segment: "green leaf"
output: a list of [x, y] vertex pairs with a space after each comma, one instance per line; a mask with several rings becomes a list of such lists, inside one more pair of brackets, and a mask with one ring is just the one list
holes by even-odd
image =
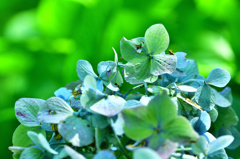
[[83, 87], [81, 88], [82, 90], [82, 92], [84, 92], [90, 89], [95, 90], [97, 89], [97, 82], [95, 78], [93, 76], [87, 75], [84, 79], [83, 83]]
[[194, 98], [197, 103], [198, 104], [206, 111], [211, 111], [215, 105], [215, 95], [211, 88], [211, 87], [206, 84], [202, 85], [204, 86], [199, 87], [196, 93], [195, 94]]
[[102, 129], [95, 127], [95, 140], [97, 151], [97, 153], [100, 149], [101, 144], [102, 144], [106, 137], [106, 134], [110, 133], [108, 131], [110, 130], [106, 129]]
[[116, 158], [112, 152], [105, 150], [103, 150], [99, 152], [94, 156], [94, 159], [116, 159]]
[[200, 155], [198, 154], [203, 153], [205, 155], [208, 148], [208, 143], [205, 137], [204, 136], [200, 136], [197, 141], [197, 142], [192, 144], [191, 147], [192, 147], [192, 151], [197, 155]]
[[88, 75], [93, 76], [95, 78], [99, 77], [95, 74], [91, 65], [88, 61], [84, 60], [79, 60], [77, 63], [77, 73], [79, 78], [83, 81], [84, 81], [84, 78]]
[[218, 115], [218, 111], [214, 108], [212, 110], [207, 113], [211, 116], [210, 117], [212, 122], [215, 122], [217, 119]]
[[157, 54], [159, 54], [163, 52], [168, 48], [169, 42], [169, 36], [167, 31], [163, 25], [161, 24], [156, 24], [154, 25], [153, 25], [149, 28], [147, 30], [145, 34], [145, 40], [148, 51], [148, 53]]
[[90, 111], [90, 108], [92, 105], [100, 100], [105, 97], [105, 94], [104, 94], [98, 90], [96, 90], [90, 89], [86, 91], [81, 95], [80, 100], [82, 106], [89, 111]]
[[[147, 57], [144, 53], [140, 52], [140, 54], [137, 50], [137, 46], [140, 46], [141, 43], [144, 43], [144, 38], [138, 39], [142, 41], [141, 42], [139, 41], [134, 41], [128, 40], [124, 37], [123, 37], [120, 42], [120, 48], [121, 54], [124, 60], [125, 60], [132, 63], [137, 63], [145, 61], [147, 58]], [[145, 47], [144, 45], [143, 47]]]
[[175, 104], [173, 102], [168, 95], [164, 93], [165, 94], [155, 96], [149, 103], [147, 107], [148, 115], [152, 117], [148, 119], [151, 120], [154, 125], [159, 125], [163, 127], [165, 124], [169, 124], [167, 123], [174, 120], [177, 118], [177, 112]]
[[124, 134], [123, 125], [124, 121], [121, 113], [119, 113], [117, 118], [115, 122], [114, 123], [112, 119], [111, 121], [111, 125], [113, 130], [116, 135], [120, 135], [119, 136]]
[[56, 124], [63, 120], [69, 116], [73, 114], [73, 111], [71, 107], [62, 99], [58, 97], [51, 97], [45, 102], [40, 110], [37, 115], [37, 117], [38, 121], [43, 122]]
[[107, 127], [109, 123], [108, 122], [107, 117], [106, 117], [102, 115], [96, 114], [92, 114], [91, 118], [92, 116], [92, 123], [93, 127], [97, 127], [101, 129], [103, 129]]
[[11, 146], [9, 147], [8, 147], [10, 151], [12, 151], [13, 153], [12, 157], [13, 155], [13, 159], [19, 159], [21, 154], [26, 148], [25, 147]]
[[102, 80], [106, 81], [110, 81], [110, 80], [115, 74], [117, 72], [115, 63], [112, 61], [103, 61], [99, 63], [97, 68], [98, 70], [99, 76]]
[[133, 159], [161, 159], [160, 157], [157, 153], [157, 152], [149, 148], [145, 147], [144, 148], [140, 148], [134, 151], [133, 154]]
[[126, 101], [121, 97], [113, 95], [108, 95], [106, 99], [104, 98], [94, 104], [90, 107], [91, 110], [102, 115], [110, 117], [115, 115], [119, 113], [123, 108], [124, 105]]
[[197, 63], [193, 60], [189, 59], [187, 60], [188, 64], [184, 69], [180, 69], [187, 75], [185, 76], [179, 77], [179, 82], [183, 82], [186, 81], [190, 79], [195, 79], [199, 74]]
[[104, 85], [109, 89], [115, 92], [116, 92], [120, 89], [114, 84], [113, 85], [113, 81], [111, 82], [107, 82], [103, 81]]
[[218, 92], [214, 89], [211, 90], [214, 92], [216, 99], [215, 104], [221, 107], [227, 107], [231, 105], [231, 102], [220, 93]]
[[221, 96], [222, 94], [232, 105], [233, 99], [231, 91], [231, 88], [230, 87], [226, 87], [220, 92]]
[[217, 68], [213, 70], [209, 73], [209, 74], [206, 80], [207, 84], [212, 85], [218, 87], [225, 87], [230, 80], [231, 78], [230, 73], [222, 69], [218, 68]]
[[63, 159], [69, 156], [63, 147], [61, 145], [61, 149], [58, 155], [54, 155], [53, 159]]
[[26, 148], [22, 153], [20, 157], [20, 159], [42, 159], [44, 155], [41, 150], [33, 147], [29, 147], [31, 148]]
[[20, 123], [26, 126], [32, 127], [35, 126], [39, 126], [39, 124], [37, 122], [37, 117], [36, 117], [38, 112], [44, 103], [45, 101], [41, 99], [27, 98], [22, 98], [18, 100], [17, 100], [15, 104], [15, 114]]
[[[191, 86], [185, 85], [180, 85], [176, 88], [178, 88], [178, 90], [186, 92], [196, 92], [197, 90], [197, 89]], [[173, 87], [172, 86], [172, 88], [173, 88]]]
[[75, 116], [70, 116], [63, 121], [61, 121], [58, 125], [58, 130], [62, 137], [73, 145], [76, 146], [80, 147], [82, 146], [86, 146], [90, 144], [94, 141], [94, 130], [90, 123], [86, 120], [84, 120]]
[[177, 96], [178, 102], [182, 107], [183, 110], [187, 113], [188, 113], [194, 109], [192, 108], [195, 108], [199, 110], [202, 110], [202, 107], [192, 101], [188, 98], [185, 98], [180, 95]]
[[175, 52], [177, 53], [173, 53], [177, 56], [177, 68], [182, 69], [186, 67], [187, 67], [187, 66], [189, 63], [189, 61], [187, 61], [186, 56], [187, 54], [183, 52]]
[[66, 145], [64, 145], [64, 149], [69, 156], [73, 159], [87, 159], [85, 157], [74, 150], [70, 147]]
[[168, 123], [176, 118], [177, 118], [177, 114], [176, 107], [169, 97], [165, 94], [162, 95], [158, 95], [153, 98], [149, 103], [147, 107], [143, 106], [144, 107], [138, 107], [132, 110], [128, 109], [123, 110], [124, 126], [124, 131], [126, 135], [135, 140], [142, 139], [149, 137], [153, 132], [158, 131], [159, 127], [163, 127]]
[[216, 131], [220, 129], [221, 128], [227, 128], [227, 129], [232, 127], [236, 125], [237, 125], [238, 121], [239, 121], [238, 117], [232, 107], [228, 107], [224, 108], [218, 107], [218, 117], [214, 124], [214, 127]]
[[151, 83], [152, 83], [156, 81], [158, 77], [152, 75], [150, 70], [151, 70], [150, 64], [149, 60], [146, 60], [141, 63], [131, 64], [133, 63], [127, 63], [125, 67], [124, 74], [125, 80], [131, 84], [138, 84], [146, 82]]
[[159, 149], [162, 145], [166, 146], [165, 143], [166, 139], [163, 138], [162, 134], [157, 131], [155, 131], [151, 136], [146, 139], [147, 144], [147, 148], [148, 147], [154, 150], [158, 150], [158, 147]]
[[140, 101], [136, 100], [130, 100], [126, 101], [126, 103], [124, 105], [123, 109], [131, 109], [139, 107], [144, 106]]
[[230, 145], [233, 141], [234, 140], [233, 136], [229, 135], [226, 135], [219, 137], [214, 141], [209, 144], [208, 152], [206, 153], [211, 154], [217, 151], [225, 148]]
[[240, 132], [234, 127], [233, 126], [230, 130], [231, 134], [234, 138], [234, 141], [226, 148], [229, 149], [237, 149], [235, 148], [239, 147], [240, 143]]
[[169, 89], [168, 89], [164, 87], [152, 85], [153, 86], [148, 86], [148, 89], [147, 89], [150, 93], [155, 94], [162, 94], [163, 92], [167, 92], [168, 95], [169, 93]]
[[209, 129], [211, 125], [211, 119], [209, 115], [206, 111], [200, 111], [199, 116], [199, 118], [195, 125], [193, 126], [196, 131], [200, 134], [202, 134], [209, 130]]
[[162, 134], [164, 137], [176, 142], [183, 143], [196, 142], [199, 136], [198, 135], [194, 130], [187, 119], [185, 117], [179, 116], [174, 120], [170, 122], [163, 127], [162, 126], [163, 132]]
[[147, 108], [145, 107], [139, 107], [132, 110], [130, 109], [126, 109], [122, 111], [124, 122], [124, 131], [126, 135], [130, 138], [134, 140], [144, 139], [150, 136], [154, 131], [154, 124], [153, 126], [151, 122], [149, 122], [146, 112], [147, 112]]
[[46, 135], [46, 134], [44, 130], [39, 127], [28, 127], [23, 125], [19, 125], [16, 129], [13, 134], [13, 136], [12, 140], [13, 146], [28, 147], [34, 145], [32, 141], [27, 134], [28, 131], [32, 131], [36, 133], [40, 133], [44, 135], [45, 137]]
[[45, 137], [44, 138], [43, 134], [40, 133], [38, 134], [32, 131], [28, 131], [27, 133], [28, 135], [35, 144], [43, 151], [45, 151], [45, 150], [50, 153], [53, 154], [58, 154], [58, 152], [52, 149], [49, 144]]
[[222, 150], [219, 150], [213, 153], [208, 155], [207, 158], [208, 159], [229, 159], [229, 157], [227, 155], [225, 150], [224, 149], [220, 149]]
[[170, 74], [174, 72], [176, 69], [177, 61], [177, 57], [174, 55], [158, 54], [159, 55], [154, 55], [152, 60], [150, 61], [152, 61], [151, 66], [151, 74], [156, 76], [166, 73]]

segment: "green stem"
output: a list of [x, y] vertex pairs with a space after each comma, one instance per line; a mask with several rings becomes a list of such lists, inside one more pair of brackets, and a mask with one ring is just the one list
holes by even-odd
[[147, 95], [148, 95], [147, 84], [145, 81], [144, 86], [146, 94]]
[[180, 85], [184, 85], [182, 84], [193, 82], [197, 82], [199, 85], [200, 87], [201, 85], [200, 81], [204, 81], [203, 80], [197, 79], [190, 79], [181, 83], [178, 84]]
[[183, 148], [185, 149], [179, 148], [175, 151], [183, 151], [181, 150], [187, 151], [191, 151], [193, 149], [190, 147], [186, 148]]
[[118, 143], [118, 145], [121, 151], [125, 156], [127, 159], [131, 159], [131, 158], [128, 153], [127, 153], [125, 149], [121, 143], [121, 142], [117, 135], [115, 133], [114, 135]]
[[144, 86], [142, 83], [141, 85], [139, 85], [135, 87], [134, 87], [128, 91], [123, 95], [124, 100], [130, 92], [136, 89], [140, 88]]

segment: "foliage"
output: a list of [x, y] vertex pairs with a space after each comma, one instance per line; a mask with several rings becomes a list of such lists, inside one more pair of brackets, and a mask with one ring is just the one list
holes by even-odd
[[[180, 52], [173, 53], [170, 49], [169, 53], [165, 52], [169, 44], [169, 36], [163, 24], [156, 24], [147, 29], [144, 37], [140, 37], [130, 40], [123, 38], [120, 44], [121, 57], [128, 63], [119, 62], [117, 52], [113, 49], [115, 56], [115, 61], [106, 61], [98, 63], [97, 75], [88, 61], [82, 60], [77, 61], [77, 73], [80, 80], [69, 84], [65, 87], [59, 89], [54, 93], [57, 97], [52, 97], [45, 101], [40, 99], [26, 98], [19, 99], [15, 105], [15, 114], [21, 124], [15, 131], [13, 135], [13, 146], [9, 147], [13, 154], [13, 158], [40, 158], [45, 157], [57, 159], [62, 158], [70, 158], [79, 159], [90, 158], [99, 159], [132, 158], [136, 159], [143, 158], [163, 159], [168, 158], [206, 158], [210, 159], [217, 158], [228, 158], [224, 148], [233, 149], [239, 147], [239, 132], [234, 127], [238, 122], [238, 118], [231, 106], [232, 101], [231, 90], [228, 86], [219, 92], [218, 89], [226, 86], [230, 80], [230, 73], [219, 68], [215, 69], [205, 78], [199, 74], [196, 62], [190, 59], [186, 59], [186, 53]], [[120, 89], [123, 84], [122, 74], [127, 82], [135, 86], [125, 93]]]

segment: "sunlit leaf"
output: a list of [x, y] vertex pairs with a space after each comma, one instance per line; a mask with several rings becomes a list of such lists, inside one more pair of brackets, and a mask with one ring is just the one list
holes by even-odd
[[40, 133], [38, 134], [32, 131], [28, 131], [27, 133], [28, 135], [35, 144], [43, 151], [45, 151], [45, 150], [50, 153], [53, 154], [58, 154], [58, 152], [52, 149], [49, 144], [45, 137], [44, 138], [43, 134]]
[[[137, 46], [140, 46], [142, 42], [144, 45], [144, 38], [142, 38], [140, 43], [135, 41], [127, 40], [124, 36], [121, 40], [120, 45], [120, 49], [122, 57], [127, 61], [133, 63], [138, 63], [146, 60], [147, 58], [148, 57], [143, 54], [145, 53], [140, 52], [140, 54], [137, 50]], [[146, 46], [142, 46], [140, 47], [144, 47]]]
[[73, 159], [87, 159], [85, 157], [77, 152], [67, 145], [64, 145], [64, 149], [69, 156]]
[[161, 24], [154, 24], [156, 25], [153, 25], [149, 28], [148, 28], [145, 34], [145, 40], [148, 51], [148, 53], [155, 54], [159, 54], [163, 52], [168, 48], [169, 42], [169, 36], [167, 31], [163, 25]]
[[105, 97], [105, 96], [106, 95], [101, 92], [97, 90], [89, 89], [89, 90], [84, 92], [81, 96], [80, 100], [81, 104], [85, 109], [90, 110], [90, 107], [94, 104], [100, 100]]
[[174, 72], [176, 68], [177, 61], [177, 57], [174, 55], [159, 54], [157, 55], [153, 55], [153, 59], [151, 61], [151, 70], [150, 70], [152, 75], [158, 76], [159, 75], [166, 73], [170, 74]]
[[16, 100], [15, 107], [15, 114], [20, 123], [26, 126], [39, 126], [39, 124], [37, 122], [37, 114], [39, 110], [40, 110], [42, 106], [45, 102], [45, 101], [41, 99], [27, 98], [22, 98], [17, 101]]
[[111, 125], [116, 135], [120, 135], [119, 136], [124, 134], [123, 125], [124, 121], [121, 113], [119, 113], [117, 118], [115, 122], [114, 123], [112, 119], [111, 121]]
[[97, 89], [97, 82], [95, 78], [93, 76], [87, 75], [84, 79], [83, 83], [83, 87], [81, 88], [83, 91], [83, 93], [88, 90], [90, 89], [95, 90]]
[[122, 98], [114, 95], [108, 95], [107, 97], [102, 99], [91, 106], [90, 109], [95, 112], [101, 114], [105, 116], [109, 116], [107, 117], [113, 116], [117, 114], [122, 110], [124, 105], [126, 101]]
[[62, 99], [58, 97], [51, 97], [45, 102], [40, 110], [37, 115], [37, 117], [38, 121], [42, 122], [51, 123], [56, 123], [56, 124], [63, 120], [69, 116], [73, 114], [73, 111], [71, 107]]
[[125, 67], [124, 74], [125, 80], [131, 84], [137, 84], [146, 82], [151, 83], [155, 82], [157, 80], [157, 76], [155, 76], [151, 75], [150, 69], [150, 62], [147, 60], [146, 60], [141, 63], [134, 64], [130, 63], [127, 63]]
[[191, 92], [196, 92], [197, 90], [197, 89], [191, 86], [185, 85], [180, 85], [177, 87], [180, 91]]
[[217, 151], [225, 148], [231, 144], [234, 139], [233, 136], [229, 135], [226, 135], [219, 137], [214, 141], [209, 144], [209, 148], [207, 153], [210, 154], [211, 154]]
[[84, 79], [87, 75], [94, 76], [92, 77], [97, 78], [97, 75], [95, 74], [91, 65], [88, 61], [84, 60], [79, 60], [77, 63], [77, 73], [79, 78], [83, 81], [84, 81]]
[[224, 70], [219, 68], [215, 68], [217, 69], [212, 70], [209, 74], [206, 80], [207, 84], [212, 85], [218, 87], [225, 87], [228, 82], [230, 81], [231, 77], [229, 73], [230, 72], [228, 72]]

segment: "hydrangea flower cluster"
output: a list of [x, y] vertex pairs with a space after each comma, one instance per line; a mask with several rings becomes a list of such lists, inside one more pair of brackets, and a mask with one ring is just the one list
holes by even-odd
[[[144, 159], [148, 158], [155, 159], [229, 159], [225, 149], [236, 149], [240, 144], [240, 134], [234, 126], [238, 123], [238, 118], [231, 106], [232, 102], [231, 88], [226, 87], [231, 78], [228, 72], [219, 68], [213, 69], [206, 78], [200, 75], [195, 61], [187, 58], [185, 52], [166, 52], [169, 44], [169, 36], [163, 24], [156, 24], [148, 28], [144, 36], [129, 40], [123, 37], [119, 45], [122, 58], [128, 62], [125, 64], [118, 61], [118, 55], [114, 49], [115, 61], [104, 61], [99, 63], [97, 67], [98, 75], [94, 72], [90, 62], [81, 59], [77, 63], [77, 74], [80, 80], [70, 83], [54, 92], [55, 97], [51, 97], [47, 100], [31, 98], [20, 98], [15, 105], [15, 113], [20, 124], [16, 129], [13, 135], [13, 146], [9, 147], [15, 159], [33, 159], [46, 158], [61, 159], [65, 158], [80, 159], [92, 158], [97, 159]], [[124, 80], [132, 85], [126, 93], [120, 89], [124, 84]]]

